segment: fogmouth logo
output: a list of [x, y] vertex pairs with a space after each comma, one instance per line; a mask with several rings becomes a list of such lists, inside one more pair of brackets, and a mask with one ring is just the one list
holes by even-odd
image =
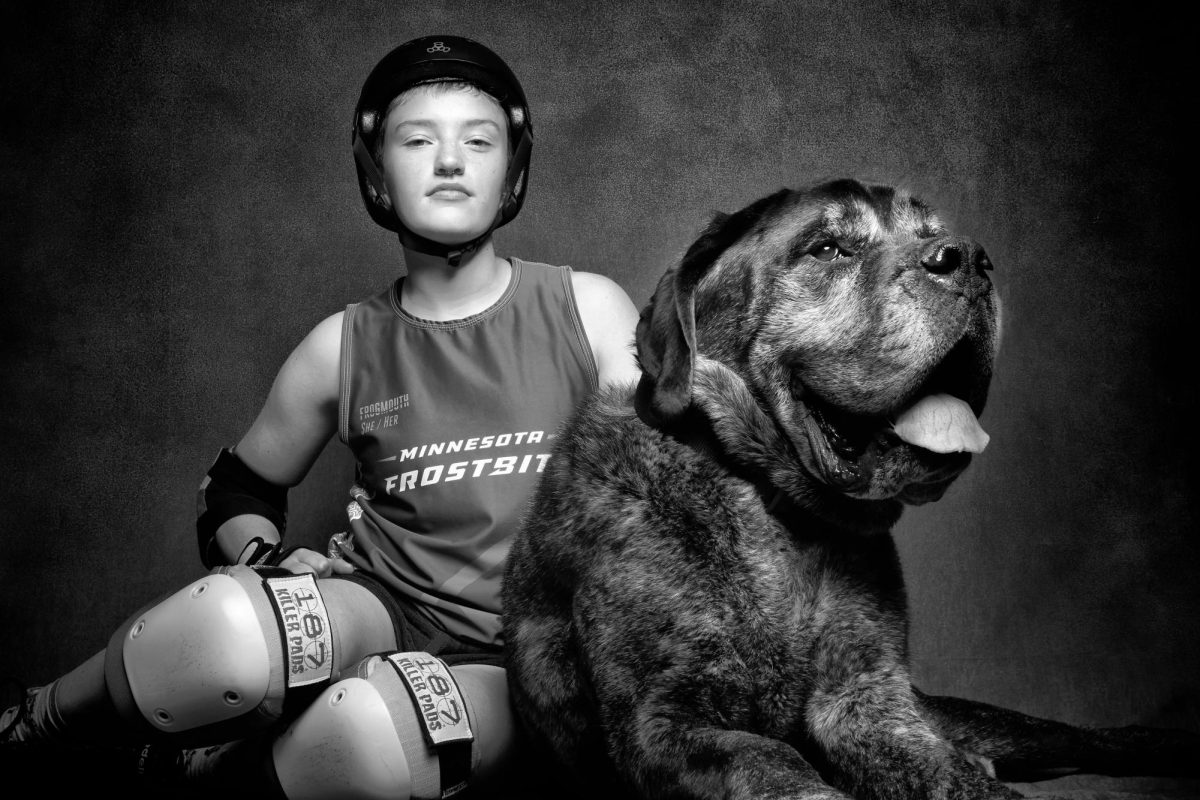
[[427, 52], [432, 53], [450, 53], [450, 48], [446, 46], [440, 41], [436, 41], [431, 47], [427, 48]]

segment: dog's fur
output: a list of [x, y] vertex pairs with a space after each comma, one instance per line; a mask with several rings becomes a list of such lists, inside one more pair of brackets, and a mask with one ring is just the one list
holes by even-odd
[[906, 606], [898, 558], [889, 531], [904, 504], [936, 500], [968, 464], [968, 452], [937, 453], [900, 441], [888, 418], [920, 396], [935, 392], [959, 396], [978, 414], [984, 406], [997, 344], [998, 306], [987, 257], [975, 241], [949, 234], [926, 205], [900, 191], [846, 180], [773, 195], [713, 222], [660, 282], [638, 325], [637, 348], [643, 376], [636, 392], [605, 391], [586, 402], [565, 428], [508, 561], [504, 600], [510, 683], [519, 720], [548, 757], [604, 796], [709, 798], [1016, 798], [991, 769], [1080, 768], [1111, 773], [1176, 771], [1176, 759], [1199, 752], [1190, 734], [1140, 728], [1085, 730], [963, 700], [925, 696], [911, 686], [906, 663]]

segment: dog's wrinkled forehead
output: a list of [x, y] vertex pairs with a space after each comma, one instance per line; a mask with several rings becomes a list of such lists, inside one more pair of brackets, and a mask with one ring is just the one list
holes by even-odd
[[796, 192], [780, 210], [792, 219], [788, 227], [791, 249], [805, 251], [824, 240], [832, 241], [849, 250], [858, 251], [872, 244], [895, 240], [907, 241], [944, 235], [947, 229], [933, 210], [906, 191], [888, 186], [865, 185], [854, 181], [839, 181], [819, 186], [807, 192]]

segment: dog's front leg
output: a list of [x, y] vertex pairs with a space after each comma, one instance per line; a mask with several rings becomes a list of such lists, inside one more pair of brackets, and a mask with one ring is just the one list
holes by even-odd
[[955, 748], [938, 736], [919, 713], [905, 669], [878, 657], [883, 648], [858, 647], [854, 656], [849, 656], [843, 638], [838, 646], [818, 646], [818, 682], [809, 700], [807, 719], [810, 733], [831, 765], [830, 781], [861, 800], [1008, 800], [1022, 797], [968, 762]]
[[962, 698], [926, 695], [914, 689], [921, 713], [942, 736], [960, 749], [986, 759], [994, 764], [995, 773], [1003, 780], [1036, 780], [1067, 772], [1080, 771], [1111, 775], [1200, 775], [1200, 734], [1190, 731], [1133, 726], [1118, 728], [1086, 728], [1028, 715], [1013, 710]]
[[631, 777], [640, 796], [650, 800], [661, 798], [694, 798], [698, 800], [852, 800], [847, 796], [823, 781], [815, 769], [794, 749], [784, 742], [749, 732], [715, 727], [691, 727], [698, 723], [691, 714], [672, 715], [650, 712], [650, 716], [640, 715], [624, 743], [613, 748], [618, 769]]

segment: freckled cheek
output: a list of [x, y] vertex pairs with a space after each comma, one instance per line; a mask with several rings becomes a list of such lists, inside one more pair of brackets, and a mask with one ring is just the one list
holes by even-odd
[[402, 200], [405, 188], [408, 187], [410, 195], [418, 184], [418, 180], [421, 173], [419, 166], [414, 159], [391, 158], [385, 157], [382, 164], [384, 182], [394, 202]]
[[494, 199], [498, 202], [503, 192], [503, 188], [506, 175], [506, 164], [490, 161], [477, 165], [480, 174], [486, 175], [486, 179], [481, 182], [480, 188], [486, 191], [489, 200]]

